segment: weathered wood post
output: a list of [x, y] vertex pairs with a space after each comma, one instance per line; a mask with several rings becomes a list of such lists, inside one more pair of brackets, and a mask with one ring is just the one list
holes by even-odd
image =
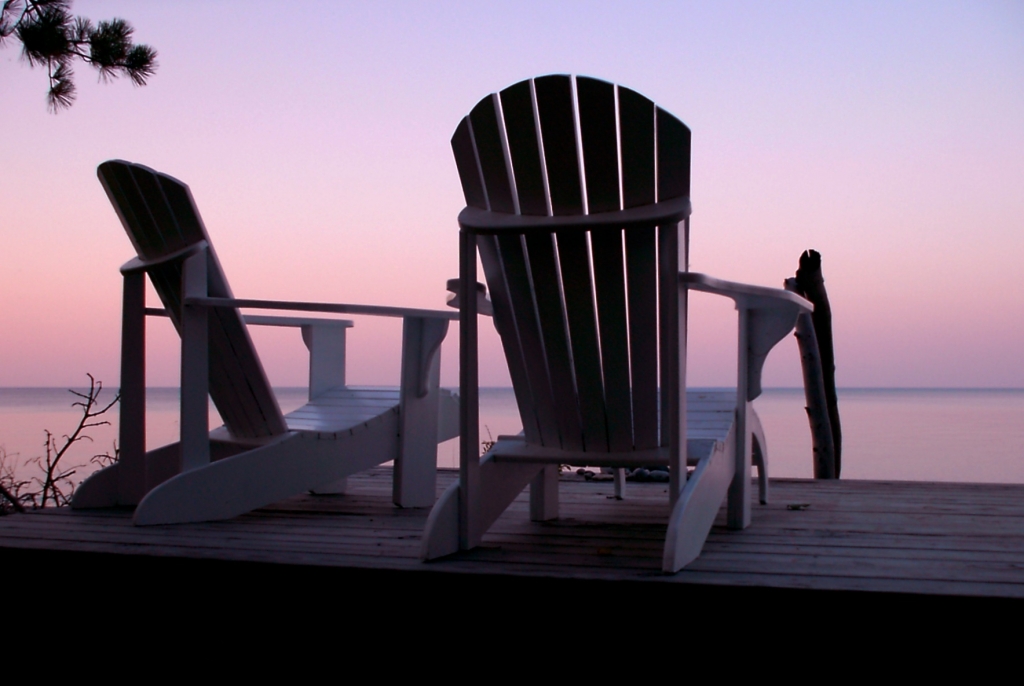
[[814, 311], [811, 316], [818, 349], [828, 417], [834, 450], [834, 477], [839, 478], [841, 471], [841, 457], [842, 437], [835, 381], [835, 363], [831, 319], [831, 311], [821, 269], [821, 256], [817, 251], [807, 250], [801, 255], [795, 280], [798, 293], [813, 303]]
[[[800, 353], [805, 395], [805, 405], [812, 436], [812, 440], [814, 479], [836, 479], [834, 444], [828, 412], [821, 359], [811, 313], [801, 313], [797, 318], [795, 333]], [[796, 278], [787, 278], [784, 283], [786, 289], [801, 295]]]

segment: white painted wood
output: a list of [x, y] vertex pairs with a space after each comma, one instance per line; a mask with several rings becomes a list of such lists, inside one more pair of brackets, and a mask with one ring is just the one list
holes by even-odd
[[120, 464], [114, 464], [95, 472], [76, 488], [71, 505], [77, 509], [113, 507], [120, 504], [118, 501], [121, 497]]
[[312, 400], [333, 388], [342, 387], [346, 384], [346, 327], [337, 326], [313, 325], [306, 324], [301, 327], [303, 341], [309, 351], [309, 379], [308, 398]]
[[520, 236], [504, 237], [481, 237], [477, 240], [483, 268], [490, 287], [495, 313], [494, 324], [501, 338], [525, 432], [533, 441], [559, 446], [560, 438], [551, 395], [548, 371], [542, 353], [542, 337], [533, 299], [525, 249]]
[[[479, 545], [482, 536], [520, 493], [545, 469], [545, 465], [534, 462], [499, 462], [486, 456], [480, 460], [480, 489], [482, 496], [475, 514], [479, 517], [476, 531], [478, 536], [471, 547]], [[539, 507], [541, 515], [544, 507]]]
[[[459, 311], [460, 333], [460, 484], [456, 504], [458, 511], [458, 548], [469, 549], [477, 544], [486, 529], [477, 515], [483, 505], [481, 496], [479, 440], [478, 320], [474, 285], [477, 281], [477, 254], [476, 239], [471, 231], [459, 231], [459, 256], [460, 272], [459, 295], [462, 306]], [[439, 527], [438, 534], [444, 536], [444, 543], [427, 543], [423, 550], [447, 549], [447, 531]]]
[[530, 516], [532, 521], [546, 521], [557, 519], [559, 506], [558, 489], [559, 465], [549, 464], [543, 467], [530, 483]]
[[432, 560], [456, 553], [460, 550], [460, 481], [456, 481], [448, 487], [432, 508], [426, 522], [420, 550], [420, 559], [425, 560]]
[[747, 346], [749, 337], [748, 327], [750, 310], [739, 306], [737, 379], [736, 404], [736, 426], [733, 446], [734, 476], [728, 492], [727, 527], [734, 529], [743, 529], [750, 524], [750, 472], [749, 443], [747, 432], [749, 406], [746, 400], [747, 392], [749, 351]]
[[564, 301], [560, 294], [563, 284], [559, 283], [553, 235], [539, 235], [527, 238], [524, 242], [530, 266], [530, 296], [540, 333], [541, 345], [534, 350], [541, 360], [536, 364], [546, 370], [550, 387], [550, 411], [558, 428], [558, 442], [546, 443], [570, 450], [579, 451], [583, 449], [582, 430], [579, 409], [575, 401], [575, 389], [572, 367], [572, 357], [568, 345], [568, 335]]
[[565, 228], [596, 230], [606, 229], [617, 230], [656, 225], [668, 225], [682, 220], [691, 214], [691, 206], [689, 197], [679, 197], [651, 204], [619, 210], [583, 215], [540, 216], [507, 214], [470, 207], [463, 209], [458, 218], [459, 225], [480, 234], [505, 232], [514, 233], [546, 233]]
[[220, 307], [246, 309], [261, 309], [287, 311], [301, 311], [403, 318], [408, 317], [426, 317], [453, 320], [458, 319], [459, 313], [449, 311], [352, 304], [265, 300], [259, 299], [242, 299], [227, 297], [200, 297], [189, 301], [210, 307]]
[[182, 313], [181, 390], [181, 407], [180, 416], [181, 446], [180, 467], [183, 472], [207, 466], [210, 462], [209, 431], [209, 357], [208, 309], [201, 305], [186, 304], [189, 297], [205, 297], [207, 290], [207, 251], [203, 249], [188, 257], [183, 263], [182, 290], [184, 305]]
[[439, 443], [459, 436], [459, 427], [460, 399], [458, 395], [447, 389], [440, 389], [438, 403], [439, 407], [438, 432], [437, 442]]
[[395, 464], [393, 501], [401, 507], [428, 507], [434, 504], [436, 487], [436, 439], [438, 435], [440, 347], [448, 329], [448, 320], [434, 318], [406, 317], [403, 326], [403, 352], [401, 372], [400, 427], [400, 448]]
[[757, 414], [751, 405], [748, 414], [748, 428], [751, 439], [751, 459], [752, 465], [758, 467], [759, 501], [763, 506], [769, 502], [768, 460], [767, 445], [763, 428]]
[[117, 493], [109, 505], [136, 505], [146, 493], [145, 453], [146, 449], [145, 404], [146, 400], [145, 373], [145, 274], [140, 272], [124, 273], [124, 289], [122, 311], [119, 441], [119, 460], [117, 464]]
[[[676, 365], [674, 372], [676, 383], [675, 396], [678, 400], [675, 417], [677, 434], [674, 445], [681, 446], [670, 458], [670, 502], [673, 507], [678, 501], [687, 482], [686, 469], [689, 462], [688, 450], [690, 433], [689, 416], [689, 394], [687, 390], [688, 289], [685, 285], [679, 286], [671, 285], [666, 277], [661, 284], [661, 288], [673, 288], [677, 296], [676, 310], [677, 354], [673, 359]], [[682, 221], [682, 239], [677, 238], [677, 243], [672, 250], [676, 260], [674, 267], [677, 273], [681, 270], [688, 271], [688, 253], [689, 217]]]
[[660, 313], [659, 332], [661, 337], [660, 346], [662, 351], [671, 351], [661, 355], [660, 384], [661, 419], [660, 434], [660, 444], [669, 448], [669, 468], [670, 474], [669, 495], [670, 507], [676, 503], [685, 485], [687, 433], [685, 369], [686, 363], [685, 353], [687, 301], [685, 289], [678, 286], [679, 260], [678, 226], [660, 226], [658, 232], [659, 288], [662, 292], [659, 299]]
[[123, 264], [120, 270], [122, 274], [137, 273], [146, 273], [158, 266], [175, 264], [198, 252], [209, 248], [206, 240], [200, 240], [185, 247], [156, 257], [149, 258], [135, 257]]
[[[560, 463], [616, 467], [616, 496], [623, 495], [623, 466], [670, 465], [671, 517], [664, 555], [665, 570], [676, 571], [698, 555], [720, 505], [728, 497], [729, 526], [746, 527], [750, 518], [750, 460], [757, 460], [762, 501], [767, 498], [765, 443], [749, 401], [760, 393], [760, 371], [770, 348], [787, 332], [806, 301], [779, 290], [754, 287], [688, 274], [690, 132], [686, 126], [639, 94], [591, 79], [558, 75], [522, 82], [482, 100], [457, 128], [452, 143], [468, 206], [460, 214], [460, 276], [456, 283], [461, 310], [462, 395], [460, 481], [430, 517], [422, 551], [426, 559], [455, 552], [452, 530], [457, 524], [459, 549], [476, 546], [489, 526], [527, 483], [531, 484], [531, 518], [545, 519], [557, 505], [551, 475]], [[734, 298], [739, 312], [738, 385], [733, 393], [686, 393], [687, 290], [693, 288]], [[480, 252], [526, 435], [503, 437], [480, 459], [477, 408], [477, 345], [476, 248]], [[584, 179], [595, 183], [595, 213], [587, 214]], [[601, 161], [591, 170], [581, 150]], [[615, 163], [622, 174], [604, 168]], [[696, 466], [687, 480], [686, 465]]]
[[617, 453], [605, 452], [585, 452], [564, 450], [560, 448], [531, 444], [521, 436], [499, 436], [496, 444], [488, 453], [498, 462], [533, 462], [551, 464], [584, 464], [598, 466], [624, 466], [665, 465], [669, 464], [669, 451], [667, 447], [663, 447]]
[[[738, 314], [738, 373], [735, 411], [737, 430], [735, 436], [735, 452], [736, 470], [734, 483], [729, 492], [728, 527], [738, 529], [746, 528], [750, 521], [750, 467], [752, 458], [759, 462], [759, 498], [762, 503], [767, 502], [766, 454], [763, 433], [749, 402], [761, 394], [761, 371], [769, 351], [794, 327], [798, 314], [811, 311], [813, 307], [808, 301], [788, 291], [726, 281], [696, 273], [684, 273], [679, 276], [681, 290], [688, 288], [729, 297], [734, 300]], [[754, 449], [752, 435], [747, 424], [755, 424], [760, 433], [758, 447]]]
[[725, 296], [734, 300], [738, 310], [745, 310], [749, 312], [746, 323], [747, 331], [742, 349], [747, 351], [746, 360], [746, 400], [753, 400], [761, 394], [761, 372], [769, 351], [792, 330], [800, 313], [813, 311], [813, 305], [804, 298], [785, 290], [742, 284], [713, 278], [703, 274], [688, 272], [679, 275], [681, 287], [686, 286], [692, 289]]
[[300, 328], [303, 341], [310, 353], [308, 395], [310, 400], [333, 388], [344, 386], [346, 381], [346, 329], [353, 327], [352, 320], [341, 320], [306, 317], [289, 317], [258, 315], [248, 315], [243, 318], [247, 325], [252, 325]]
[[530, 344], [532, 329], [525, 331], [515, 318], [510, 290], [503, 267], [503, 260], [499, 257], [497, 237], [488, 236], [478, 237], [477, 243], [486, 277], [493, 284], [492, 295], [493, 322], [501, 338], [510, 376], [525, 434], [532, 441], [541, 443], [551, 421], [549, 416], [538, 412], [541, 408], [539, 402], [535, 400], [530, 376], [527, 371], [524, 344]]
[[[227, 518], [306, 490], [341, 492], [349, 475], [388, 461], [396, 461], [395, 501], [402, 506], [427, 506], [434, 501], [437, 442], [453, 437], [458, 398], [439, 388], [439, 349], [454, 312], [408, 308], [234, 299], [186, 185], [139, 165], [113, 160], [100, 166], [100, 179], [139, 255], [122, 268], [125, 280], [122, 368], [122, 462], [96, 474], [81, 486], [73, 507], [97, 507], [137, 503], [135, 523], [152, 524]], [[308, 317], [240, 316], [238, 307], [405, 317], [402, 388], [398, 389], [349, 388], [345, 384], [345, 332], [352, 322]], [[172, 317], [182, 336], [181, 441], [145, 454], [145, 315]], [[249, 337], [245, 324], [299, 327], [310, 354], [310, 403], [283, 418]], [[144, 275], [150, 275], [166, 307], [145, 308]], [[208, 418], [211, 393], [228, 425], [209, 432]]]
[[674, 506], [669, 521], [662, 567], [663, 571], [670, 573], [678, 571], [698, 557], [722, 502], [726, 497], [735, 476], [734, 444], [730, 441], [723, 444], [701, 460], [688, 480], [682, 494]]
[[622, 452], [633, 448], [632, 401], [630, 391], [630, 371], [628, 365], [623, 365], [620, 360], [629, 359], [629, 351], [624, 266], [623, 238], [621, 230], [602, 234], [591, 234], [591, 241], [596, 301], [601, 343], [602, 373], [605, 390], [605, 405], [607, 417], [609, 451]]
[[267, 444], [211, 463], [204, 468], [180, 473], [149, 492], [136, 509], [135, 524], [142, 525], [207, 521], [230, 518], [259, 507], [311, 489], [320, 484], [330, 484], [379, 464], [381, 455], [394, 455], [398, 448], [398, 412], [388, 412], [371, 421], [352, 428], [346, 437], [321, 437], [314, 434], [290, 432], [274, 438]]
[[347, 387], [339, 387], [324, 393], [305, 405], [289, 413], [285, 417], [289, 430], [316, 433], [326, 435], [341, 434], [355, 426], [373, 419], [388, 411], [397, 411], [400, 404], [400, 389], [363, 389]]
[[[491, 302], [487, 296], [487, 292], [485, 284], [481, 283], [477, 283], [477, 310], [478, 314], [486, 316], [493, 316], [493, 307]], [[446, 301], [447, 306], [457, 310], [461, 308], [459, 292], [459, 279], [449, 279], [446, 284], [447, 289], [451, 294]]]
[[348, 492], [349, 479], [346, 477], [330, 483], [309, 490], [312, 494], [326, 495], [342, 495]]
[[646, 450], [662, 445], [659, 441], [658, 358], [658, 271], [655, 227], [648, 227], [625, 233], [626, 258], [625, 263], [629, 313], [628, 322], [633, 428], [633, 450]]
[[300, 328], [308, 326], [339, 327], [345, 329], [355, 326], [352, 320], [318, 318], [314, 317], [300, 317], [265, 315], [244, 315], [243, 320], [248, 325], [268, 326], [290, 328]]

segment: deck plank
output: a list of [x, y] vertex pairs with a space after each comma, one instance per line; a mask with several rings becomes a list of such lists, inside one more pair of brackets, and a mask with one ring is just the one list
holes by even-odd
[[[385, 466], [351, 478], [349, 492], [342, 496], [298, 496], [226, 522], [135, 528], [129, 510], [78, 511], [48, 510], [0, 518], [0, 549], [8, 555], [36, 551], [95, 554], [392, 571], [413, 574], [426, 572], [572, 580], [597, 580], [690, 585], [1024, 599], [1024, 485], [1004, 485], [859, 481], [773, 480], [773, 503], [754, 507], [752, 526], [742, 532], [726, 531], [722, 511], [699, 559], [675, 575], [662, 575], [660, 568], [668, 508], [664, 484], [630, 484], [625, 501], [615, 501], [611, 482], [588, 482], [574, 474], [562, 475], [560, 519], [545, 523], [530, 523], [525, 492], [493, 526], [478, 549], [424, 565], [417, 557], [427, 509], [398, 509], [391, 504], [391, 473]], [[442, 469], [438, 481], [439, 494], [455, 478], [456, 472]]]

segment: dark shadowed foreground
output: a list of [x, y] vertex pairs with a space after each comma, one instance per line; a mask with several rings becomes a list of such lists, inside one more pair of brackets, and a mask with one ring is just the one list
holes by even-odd
[[[225, 522], [135, 528], [129, 510], [77, 511], [63, 508], [0, 518], [0, 554], [9, 583], [16, 568], [30, 573], [34, 585], [60, 584], [74, 603], [97, 610], [141, 604], [173, 612], [195, 607], [239, 607], [267, 612], [363, 612], [375, 622], [385, 623], [405, 614], [420, 616], [459, 611], [496, 623], [506, 612], [528, 612], [531, 603], [574, 619], [660, 616], [667, 612], [718, 608], [737, 602], [749, 611], [777, 611], [801, 625], [813, 613], [935, 610], [937, 617], [953, 606], [1014, 613], [1024, 597], [1024, 486], [905, 482], [774, 480], [771, 505], [754, 507], [753, 524], [745, 531], [729, 531], [716, 523], [699, 559], [674, 576], [660, 573], [667, 505], [663, 484], [629, 484], [626, 501], [611, 499], [613, 485], [563, 475], [561, 519], [550, 523], [530, 523], [525, 493], [501, 518], [478, 549], [426, 564], [418, 556], [427, 509], [398, 509], [391, 505], [391, 469], [382, 468], [350, 478], [350, 493], [342, 496], [301, 496]], [[458, 473], [444, 469], [437, 485], [442, 490]], [[374, 599], [386, 600], [387, 609], [378, 613]]]

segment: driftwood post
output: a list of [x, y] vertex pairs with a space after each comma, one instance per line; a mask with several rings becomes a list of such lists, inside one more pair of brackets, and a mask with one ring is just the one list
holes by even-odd
[[834, 461], [835, 479], [841, 475], [842, 436], [835, 381], [835, 363], [831, 319], [831, 311], [821, 269], [821, 256], [817, 251], [808, 250], [801, 255], [795, 281], [799, 293], [813, 303], [815, 309], [811, 316], [821, 361], [821, 371], [824, 387], [827, 411], [834, 449]]
[[[827, 408], [827, 400], [818, 343], [811, 314], [805, 312], [798, 315], [795, 331], [801, 358], [805, 396], [806, 409], [812, 436], [814, 479], [836, 479], [834, 443]], [[800, 294], [796, 278], [785, 279], [785, 289]]]

